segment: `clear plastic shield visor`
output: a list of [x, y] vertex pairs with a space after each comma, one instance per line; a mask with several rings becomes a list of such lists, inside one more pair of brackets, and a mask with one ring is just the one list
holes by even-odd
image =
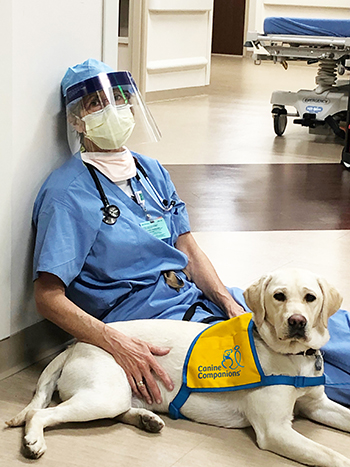
[[108, 74], [102, 73], [95, 77], [76, 84], [67, 89], [66, 99], [67, 119], [67, 132], [69, 145], [73, 154], [79, 150], [83, 137], [92, 140], [99, 149], [106, 150], [117, 149], [125, 144], [129, 145], [159, 141], [161, 134], [149, 110], [145, 104], [129, 72], [114, 72]]

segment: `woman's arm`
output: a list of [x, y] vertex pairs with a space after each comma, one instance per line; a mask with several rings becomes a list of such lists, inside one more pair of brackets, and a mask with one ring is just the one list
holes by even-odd
[[[39, 313], [79, 340], [100, 347], [112, 355], [116, 361], [124, 370], [134, 393], [144, 398], [150, 404], [153, 400], [161, 404], [161, 393], [152, 372], [158, 375], [168, 390], [173, 390], [173, 383], [168, 375], [155, 359], [154, 355], [162, 356], [168, 353], [169, 349], [161, 348], [127, 336], [114, 329], [88, 314], [68, 299], [65, 295], [65, 285], [57, 276], [47, 273], [40, 273], [39, 277], [35, 282], [35, 299]], [[144, 380], [144, 385], [139, 387], [136, 383]]]
[[190, 274], [193, 281], [197, 286], [205, 295], [209, 299], [222, 309], [230, 318], [238, 315], [244, 313], [244, 309], [238, 304], [234, 300], [218, 276], [212, 264], [208, 258], [198, 245], [195, 240], [192, 234], [189, 232], [179, 236], [175, 246], [181, 251], [187, 255], [188, 259], [188, 265], [186, 268]]

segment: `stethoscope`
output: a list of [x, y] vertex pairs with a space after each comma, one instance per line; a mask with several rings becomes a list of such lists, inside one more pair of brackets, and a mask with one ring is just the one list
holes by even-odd
[[[116, 205], [110, 204], [97, 175], [95, 167], [88, 163], [84, 163], [93, 179], [102, 201], [103, 205], [101, 209], [103, 216], [103, 222], [109, 225], [114, 225], [120, 215], [120, 209]], [[145, 170], [137, 160], [135, 160], [136, 167], [141, 173], [144, 177], [147, 182], [152, 189], [156, 197], [149, 191], [139, 174], [137, 173], [135, 177], [136, 179], [156, 204], [165, 212], [169, 212], [174, 206], [176, 203], [173, 199], [169, 204], [169, 201], [162, 198], [154, 186], [151, 182]], [[141, 204], [138, 200], [137, 203]]]

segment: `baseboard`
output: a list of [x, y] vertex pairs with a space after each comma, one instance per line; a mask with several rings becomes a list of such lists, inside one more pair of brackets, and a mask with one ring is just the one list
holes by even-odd
[[174, 89], [170, 90], [158, 91], [146, 92], [146, 102], [148, 103], [162, 101], [178, 99], [180, 98], [196, 96], [206, 94], [208, 91], [208, 86], [197, 86], [199, 87], [194, 87]]
[[44, 320], [29, 327], [15, 334], [4, 340], [0, 341], [0, 380], [4, 379], [13, 374], [23, 369], [44, 358], [49, 356], [62, 349], [72, 340], [71, 336], [47, 320]]

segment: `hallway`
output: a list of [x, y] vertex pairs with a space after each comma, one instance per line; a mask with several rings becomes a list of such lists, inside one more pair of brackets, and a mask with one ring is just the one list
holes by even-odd
[[[274, 137], [269, 99], [272, 91], [277, 89], [292, 90], [314, 87], [315, 68], [292, 64], [287, 72], [280, 66], [267, 63], [257, 66], [248, 58], [214, 56], [212, 64], [212, 83], [206, 93], [199, 96], [151, 102], [149, 106], [164, 136], [160, 143], [131, 148], [157, 159], [168, 169], [180, 195], [187, 204], [194, 235], [199, 244], [211, 260], [225, 284], [244, 288], [261, 275], [280, 267], [291, 266], [307, 268], [323, 276], [337, 287], [344, 297], [343, 307], [350, 310], [350, 294], [347, 275], [350, 267], [350, 174], [340, 164], [342, 145], [334, 136], [316, 136], [289, 121], [284, 137]], [[1, 465], [12, 467], [37, 463], [41, 467], [115, 466], [132, 467], [262, 467], [297, 466], [295, 462], [257, 448], [253, 429], [230, 430], [178, 420], [174, 421], [164, 415], [166, 427], [159, 436], [107, 420], [76, 424], [70, 424], [47, 430], [46, 437], [48, 452], [38, 461], [25, 460], [20, 453], [22, 429], [3, 429], [0, 437]], [[13, 416], [30, 401], [38, 377], [48, 359], [24, 370], [0, 382], [0, 423]], [[297, 431], [350, 457], [349, 435], [300, 419], [294, 423]]]

